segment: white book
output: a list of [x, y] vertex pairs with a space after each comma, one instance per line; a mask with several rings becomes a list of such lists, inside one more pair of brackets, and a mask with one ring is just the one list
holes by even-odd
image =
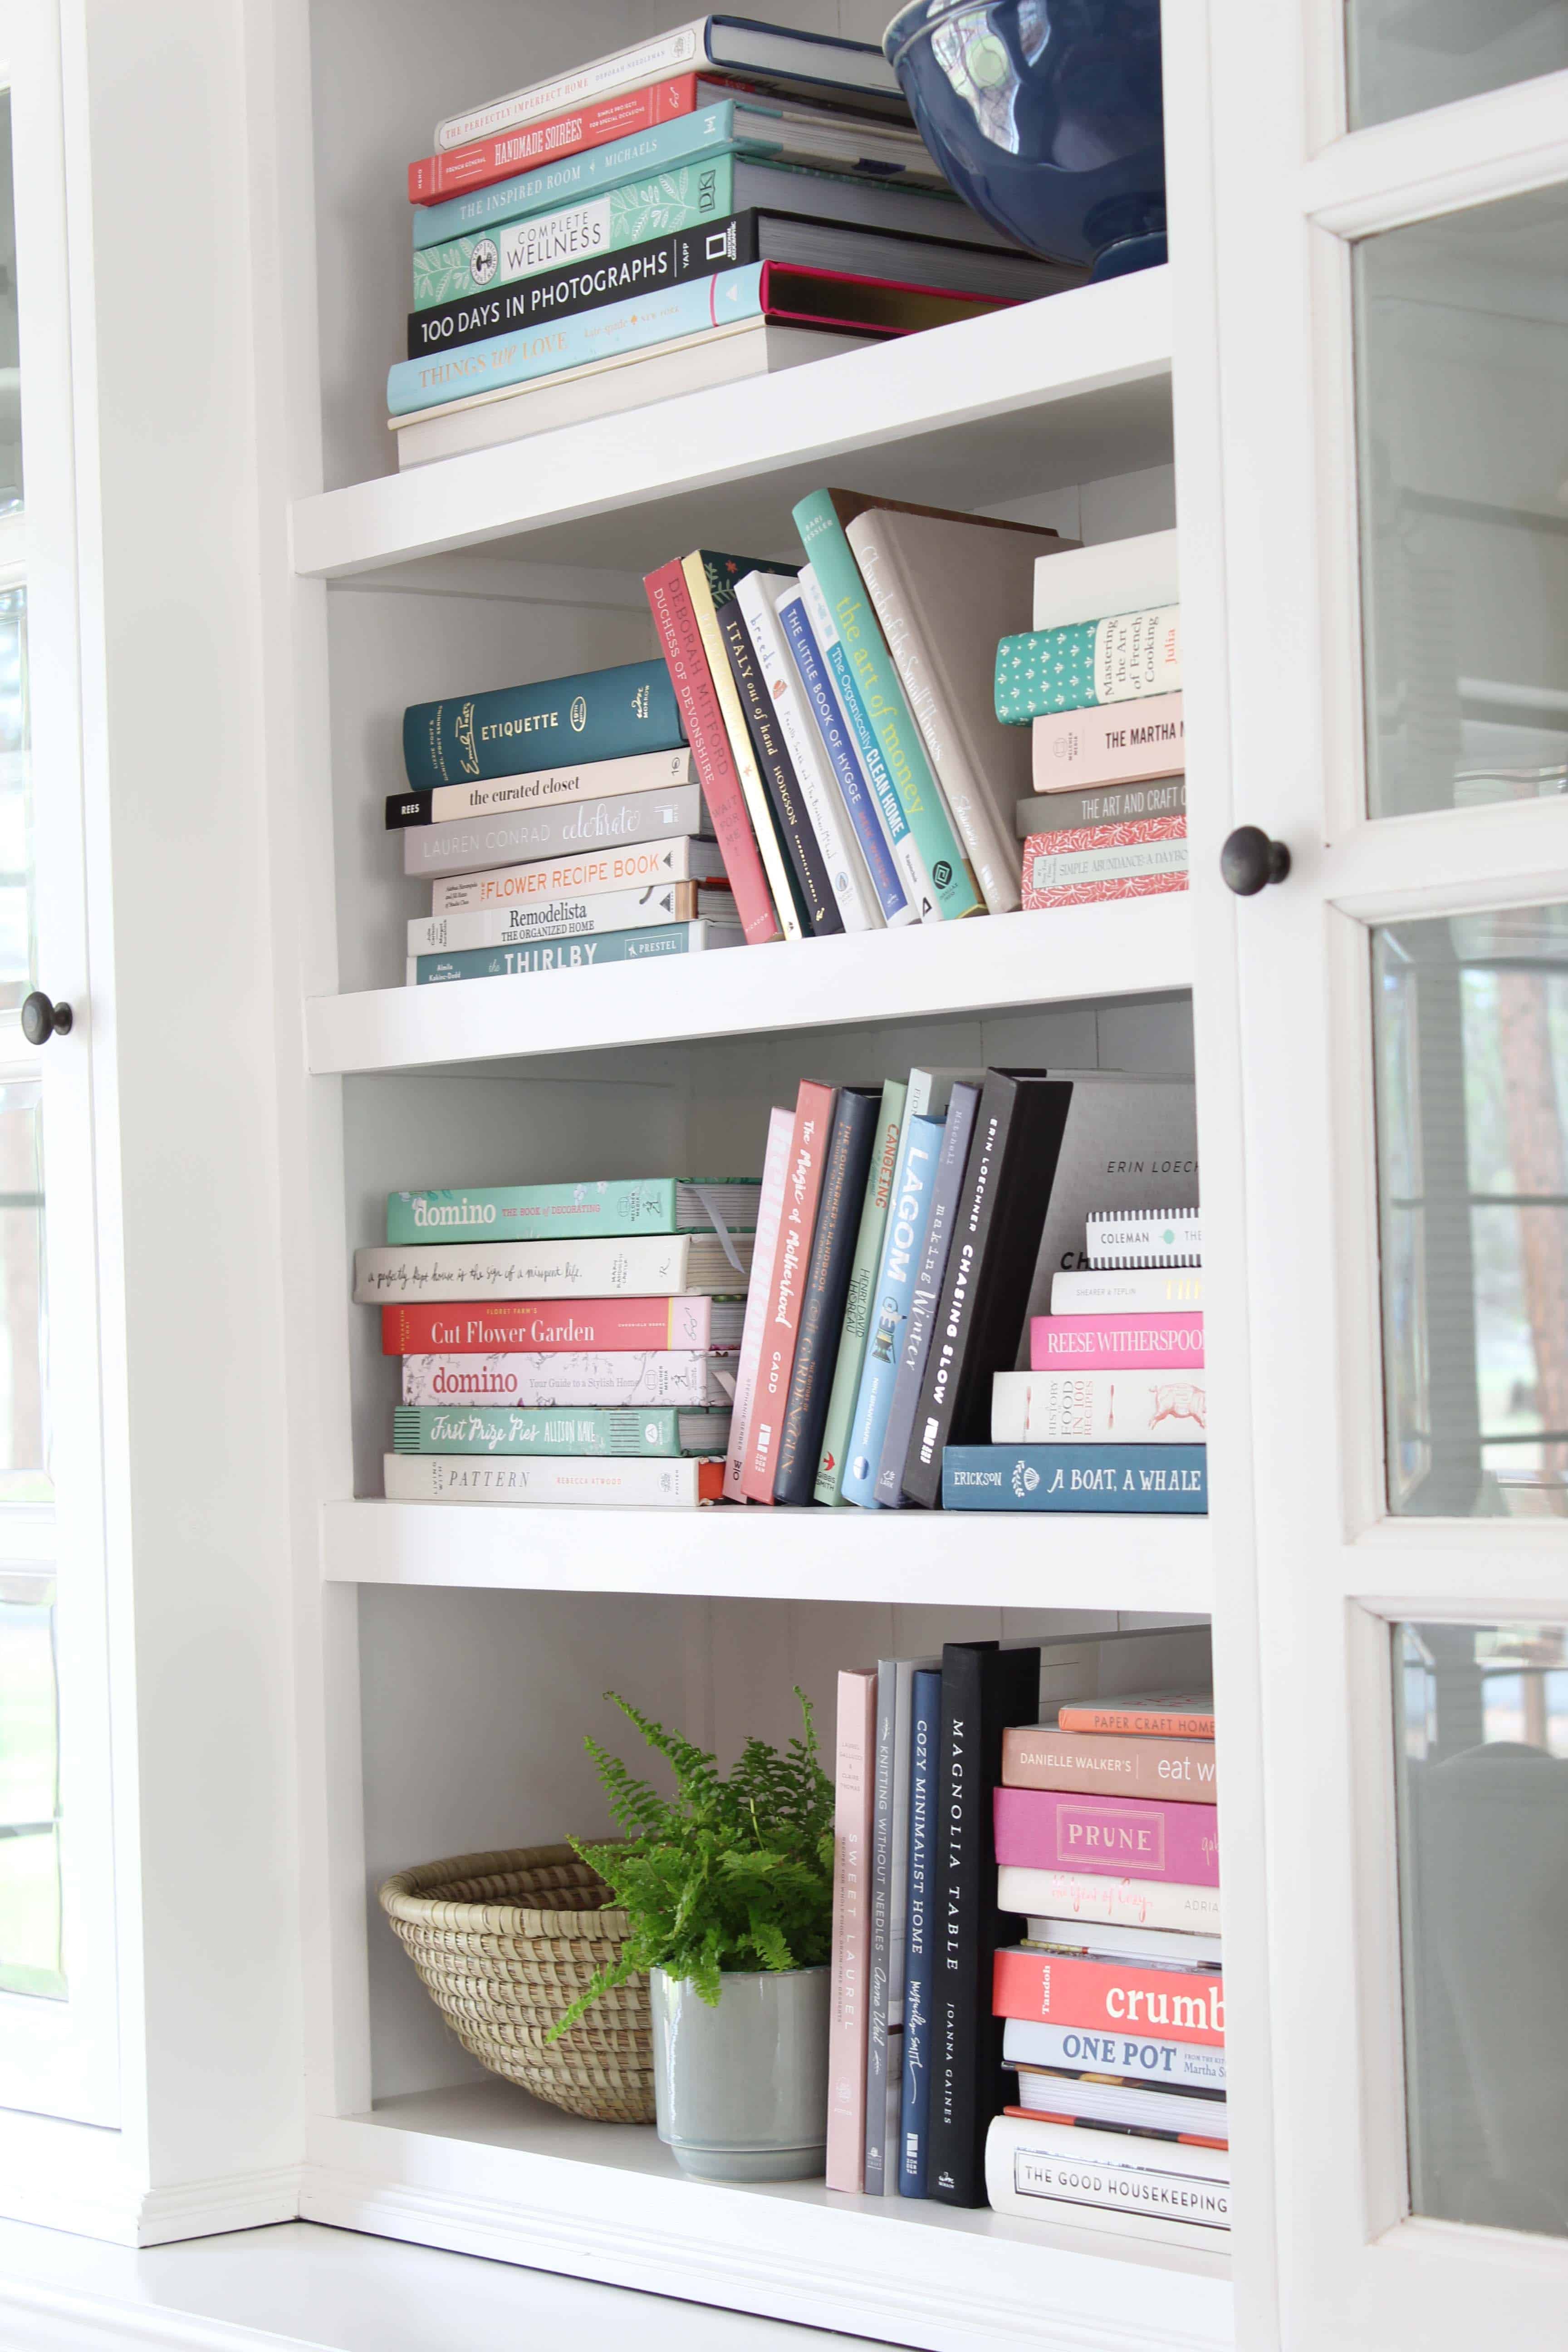
[[619, 352], [514, 388], [501, 388], [390, 419], [400, 471], [453, 456], [500, 446], [605, 415], [642, 408], [670, 398], [753, 379], [858, 349], [883, 339], [837, 330], [777, 325], [757, 317], [708, 329], [643, 352]]
[[[655, 951], [641, 959], [623, 953], [605, 956], [601, 951], [606, 944], [614, 946], [614, 936], [502, 942], [490, 950], [491, 969], [489, 974], [464, 976], [523, 978], [562, 971], [585, 970], [615, 961], [655, 961]], [[658, 961], [678, 953], [713, 952], [746, 945], [744, 933], [738, 924], [699, 919], [676, 927], [685, 934], [683, 941], [655, 940]], [[405, 956], [405, 984], [447, 984], [452, 976], [439, 970], [441, 957], [432, 958], [438, 970], [421, 978], [419, 956]]]
[[1119, 1879], [1088, 1873], [1003, 1864], [998, 1873], [998, 1907], [1006, 1912], [1049, 1917], [1080, 1930], [1086, 1923], [1184, 1930], [1217, 1936], [1221, 1917], [1218, 1888], [1148, 1880]]
[[1019, 2068], [1017, 2105], [1045, 2115], [1064, 2115], [1112, 2125], [1117, 2124], [1226, 2140], [1228, 2134], [1228, 2105], [1225, 2096], [1208, 2097], [1079, 2077], [1070, 2074]]
[[840, 798], [829, 773], [795, 667], [787, 653], [776, 612], [776, 596], [795, 584], [784, 575], [758, 572], [748, 574], [736, 584], [737, 600], [822, 856], [835, 900], [847, 932], [861, 932], [882, 927], [881, 912], [868, 881]]
[[1229, 2149], [1189, 2147], [1177, 2143], [1152, 2142], [1121, 2135], [1086, 2131], [1069, 2124], [1058, 2124], [1040, 2118], [1030, 2118], [1025, 2127], [1025, 2143], [1038, 2154], [1053, 2154], [1067, 2163], [1085, 2162], [1110, 2171], [1142, 2173], [1153, 2171], [1218, 2183], [1228, 2182], [1230, 2175]]
[[[999, 2116], [989, 2126], [986, 2147], [986, 2190], [993, 2210], [1022, 2218], [1174, 2243], [1212, 2243], [1215, 2234], [1230, 2229], [1230, 2183], [1163, 2159], [1216, 2153], [1044, 2123], [1031, 2118]], [[1147, 2164], [1131, 2164], [1121, 2152], [1131, 2146], [1151, 2151]]]
[[1105, 2029], [1064, 2027], [1041, 2021], [1007, 2020], [1004, 2033], [1004, 2064], [1015, 2067], [1036, 2065], [1110, 2074], [1121, 2079], [1163, 2084], [1178, 2089], [1226, 2087], [1226, 2066], [1225, 2047], [1157, 2041], [1140, 2032], [1131, 2033]]
[[685, 838], [614, 845], [437, 878], [433, 883], [431, 913], [436, 916], [520, 903], [530, 904], [563, 893], [592, 897], [616, 891], [689, 881], [726, 882], [726, 870], [717, 843]]
[[704, 1465], [695, 1459], [418, 1455], [389, 1454], [384, 1457], [384, 1492], [387, 1501], [612, 1507], [694, 1507], [702, 1499], [699, 1479]]
[[441, 1405], [459, 1401], [489, 1401], [527, 1408], [647, 1405], [731, 1408], [735, 1386], [734, 1359], [729, 1355], [625, 1350], [611, 1352], [412, 1354], [402, 1358], [402, 1402], [406, 1406]]
[[1204, 1374], [1157, 1370], [1058, 1370], [999, 1372], [993, 1376], [990, 1441], [994, 1444], [1090, 1443], [1141, 1444], [1206, 1443], [1206, 1391]]
[[406, 954], [416, 957], [548, 940], [569, 940], [656, 927], [694, 919], [700, 908], [703, 918], [721, 919], [733, 899], [717, 885], [674, 884], [585, 893], [565, 892], [534, 903], [512, 904], [408, 920]]
[[805, 565], [798, 576], [808, 621], [826, 667], [829, 685], [870, 784], [879, 819], [892, 853], [910, 905], [921, 920], [939, 924], [942, 919], [927, 866], [905, 816], [879, 746], [864, 717], [863, 708], [850, 709], [839, 683], [833, 654], [843, 643], [813, 566]]
[[1176, 604], [1180, 602], [1177, 532], [1172, 530], [1041, 555], [1035, 566], [1032, 625], [1035, 630], [1068, 625], [1144, 608]]
[[684, 746], [673, 751], [628, 754], [615, 760], [554, 767], [487, 780], [415, 788], [390, 797], [417, 807], [417, 821], [405, 828], [406, 838], [458, 822], [563, 803], [614, 800], [649, 792], [668, 793], [700, 783], [690, 750]]
[[745, 1289], [749, 1276], [753, 1237], [687, 1234], [575, 1240], [369, 1246], [355, 1250], [354, 1300], [369, 1304], [418, 1303], [434, 1305], [552, 1299], [736, 1294]]
[[753, 1236], [753, 1268], [761, 1270], [749, 1286], [739, 1356], [736, 1360], [730, 1444], [726, 1459], [723, 1493], [725, 1500], [742, 1503], [745, 1459], [768, 1307], [767, 1293], [783, 1212], [795, 1118], [793, 1108], [772, 1108]]
[[1079, 1916], [1050, 1916], [1028, 1918], [1029, 1941], [1083, 1957], [1138, 1962], [1151, 1967], [1167, 1966], [1173, 1971], [1183, 1968], [1216, 1968], [1222, 1961], [1222, 1942], [1218, 1933], [1158, 1929], [1148, 1927], [1089, 1923]]
[[1204, 1277], [1201, 1269], [1110, 1269], [1100, 1270], [1076, 1269], [1057, 1271], [1052, 1277], [1049, 1311], [1054, 1315], [1108, 1315], [1201, 1311], [1204, 1304]]
[[1194, 1208], [1163, 1208], [1093, 1212], [1085, 1222], [1087, 1252], [1092, 1269], [1162, 1269], [1202, 1265], [1202, 1231], [1200, 1213]]

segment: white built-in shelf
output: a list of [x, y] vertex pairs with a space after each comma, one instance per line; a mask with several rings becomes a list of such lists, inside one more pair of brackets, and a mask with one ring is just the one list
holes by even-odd
[[1179, 893], [771, 946], [537, 975], [372, 991], [313, 1000], [306, 1006], [310, 1067], [324, 1075], [555, 1055], [655, 1043], [721, 1037], [1165, 994], [1191, 988], [1191, 898]]
[[359, 1498], [327, 1504], [322, 1516], [322, 1566], [327, 1580], [360, 1584], [649, 1593], [904, 1604], [1207, 1613], [1213, 1607], [1213, 1558], [1208, 1519], [1203, 1517], [840, 1511], [745, 1508], [593, 1510], [575, 1507], [405, 1504]]
[[570, 2117], [494, 2079], [390, 2099], [365, 2115], [312, 2122], [301, 2206], [305, 2218], [382, 2231], [548, 2268], [560, 2267], [652, 2291], [710, 2299], [900, 2344], [934, 2347], [994, 2346], [1170, 2344], [1189, 2352], [1219, 2352], [1234, 2341], [1226, 2242], [1189, 2249], [910, 2200], [833, 2194], [819, 2181], [739, 2188], [685, 2180], [650, 2127], [596, 2124]]
[[1169, 270], [1161, 268], [742, 383], [709, 389], [308, 498], [293, 508], [293, 559], [298, 572], [332, 578], [398, 565], [418, 557], [489, 545], [524, 559], [644, 571], [698, 544], [778, 555], [796, 543], [789, 509], [805, 492], [829, 480], [932, 504], [975, 508], [1170, 461], [1172, 321]]

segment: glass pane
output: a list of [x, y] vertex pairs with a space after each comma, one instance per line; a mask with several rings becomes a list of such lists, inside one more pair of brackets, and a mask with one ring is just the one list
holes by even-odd
[[1347, 0], [1346, 25], [1350, 126], [1358, 128], [1422, 110], [1568, 67], [1568, 0]]
[[12, 1568], [0, 1575], [0, 1990], [61, 1996], [65, 1990], [61, 1948], [57, 1687], [52, 1573]]
[[1404, 923], [1373, 931], [1380, 1211], [1389, 1509], [1407, 1515], [1565, 1515], [1568, 1507], [1568, 907], [1546, 907]]
[[1359, 244], [1353, 258], [1368, 807], [1374, 818], [1568, 793], [1568, 188], [1556, 187], [1389, 232]]
[[0, 1010], [16, 1010], [36, 984], [35, 883], [29, 732], [26, 590], [0, 590]]
[[17, 510], [23, 504], [16, 253], [13, 190], [11, 101], [9, 91], [0, 94], [0, 514]]
[[1556, 2235], [1568, 2233], [1568, 1651], [1562, 1627], [1407, 1623], [1394, 1629], [1394, 1706], [1409, 2157], [1413, 2210], [1430, 2217]]

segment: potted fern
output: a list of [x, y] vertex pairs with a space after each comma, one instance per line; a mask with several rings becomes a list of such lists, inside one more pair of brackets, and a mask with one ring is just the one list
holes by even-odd
[[699, 2178], [732, 2180], [789, 2179], [825, 2170], [833, 1862], [833, 1786], [820, 1765], [810, 1703], [798, 1689], [804, 1729], [783, 1752], [753, 1737], [727, 1777], [713, 1757], [608, 1693], [674, 1774], [676, 1790], [667, 1799], [591, 1737], [586, 1739], [625, 1841], [573, 1844], [608, 1884], [631, 1925], [618, 1960], [603, 1970], [552, 2030], [559, 2035], [604, 1994], [643, 1969], [650, 1971], [658, 2129], [684, 2171]]

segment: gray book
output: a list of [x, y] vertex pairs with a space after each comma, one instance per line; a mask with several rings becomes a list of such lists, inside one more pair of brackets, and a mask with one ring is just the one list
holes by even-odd
[[879, 1660], [877, 1677], [872, 1828], [867, 1894], [867, 2080], [864, 2192], [873, 2197], [886, 2193], [888, 2173], [889, 2034], [892, 1938], [894, 1795], [899, 1662], [895, 1659]]
[[939, 1303], [949, 1256], [957, 1202], [965, 1169], [981, 1091], [977, 1085], [956, 1083], [952, 1089], [932, 1192], [926, 1239], [910, 1303], [875, 1490], [878, 1504], [895, 1508], [902, 1505], [902, 1474], [921, 1392], [936, 1309]]
[[557, 856], [683, 838], [710, 838], [713, 831], [696, 783], [596, 800], [572, 800], [402, 829], [405, 875], [423, 878], [471, 873]]

